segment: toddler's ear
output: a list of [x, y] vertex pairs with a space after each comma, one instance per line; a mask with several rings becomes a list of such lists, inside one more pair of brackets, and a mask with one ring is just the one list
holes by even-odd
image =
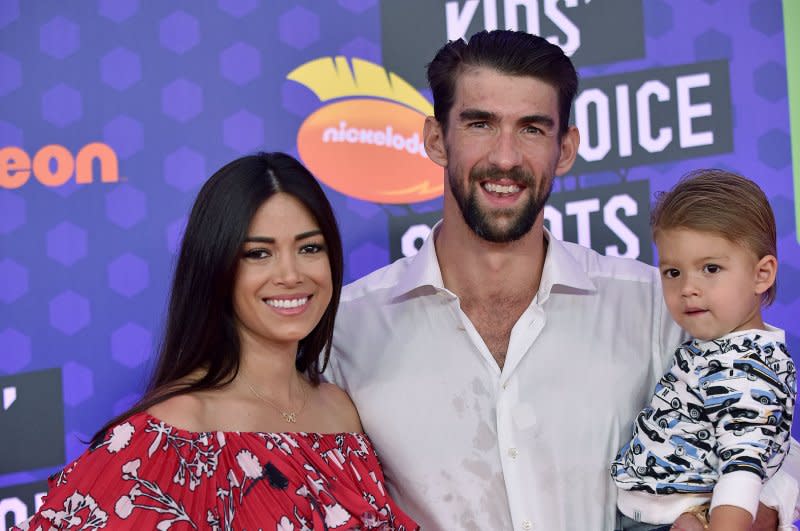
[[760, 259], [755, 268], [755, 282], [756, 294], [760, 295], [767, 291], [774, 283], [776, 279], [777, 269], [777, 260], [775, 256], [771, 255], [767, 255]]

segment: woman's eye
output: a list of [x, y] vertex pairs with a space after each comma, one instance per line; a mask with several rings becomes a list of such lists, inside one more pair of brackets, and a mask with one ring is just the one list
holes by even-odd
[[263, 259], [271, 256], [268, 250], [264, 249], [252, 249], [245, 251], [244, 256], [247, 259], [252, 259], [254, 260], [259, 259]]
[[708, 264], [704, 266], [703, 271], [706, 273], [710, 273], [712, 274], [717, 273], [721, 270], [720, 266], [719, 266], [715, 264]]
[[666, 269], [662, 272], [663, 276], [667, 278], [672, 279], [679, 277], [680, 273], [680, 271], [676, 269], [672, 268], [668, 269]]
[[325, 250], [325, 246], [323, 244], [319, 244], [315, 243], [316, 244], [307, 244], [302, 246], [300, 250], [301, 254], [315, 254], [321, 252]]

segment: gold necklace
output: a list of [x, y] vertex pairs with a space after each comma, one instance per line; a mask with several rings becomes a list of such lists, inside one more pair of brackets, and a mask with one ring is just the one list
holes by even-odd
[[242, 379], [246, 385], [254, 395], [254, 396], [280, 413], [284, 420], [289, 423], [297, 423], [297, 417], [303, 410], [307, 400], [305, 389], [302, 383], [300, 385], [303, 398], [300, 407], [295, 411], [285, 411], [283, 410], [273, 402], [260, 394], [248, 381], [243, 378]]

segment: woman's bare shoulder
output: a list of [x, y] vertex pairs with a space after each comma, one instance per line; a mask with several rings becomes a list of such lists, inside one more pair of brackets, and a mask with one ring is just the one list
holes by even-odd
[[187, 393], [171, 397], [155, 405], [148, 408], [147, 412], [154, 417], [172, 426], [189, 431], [204, 431], [206, 403], [201, 393]]
[[349, 396], [346, 392], [334, 384], [323, 382], [317, 388], [317, 392], [321, 402], [327, 411], [331, 413], [336, 420], [337, 426], [336, 431], [359, 433], [363, 431], [358, 413], [356, 408]]
[[[198, 432], [205, 431], [209, 413], [209, 396], [214, 393], [212, 390], [186, 392], [173, 396], [148, 408], [147, 412], [154, 417], [172, 426], [189, 431], [194, 431]], [[166, 387], [162, 391], [169, 392], [188, 387], [200, 380], [205, 374], [205, 369], [198, 369]]]

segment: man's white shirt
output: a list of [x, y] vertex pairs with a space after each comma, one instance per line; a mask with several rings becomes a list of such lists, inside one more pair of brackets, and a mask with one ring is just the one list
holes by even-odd
[[633, 260], [601, 256], [592, 250], [545, 235], [549, 241], [539, 292], [513, 327], [502, 371], [462, 309], [456, 296], [444, 287], [434, 245], [435, 228], [416, 256], [397, 261], [344, 288], [336, 324], [328, 377], [349, 393], [382, 462], [391, 495], [426, 530], [531, 530], [614, 529], [616, 490], [608, 469], [620, 446], [630, 437], [632, 420], [649, 398], [683, 336], [664, 307], [657, 269]]

